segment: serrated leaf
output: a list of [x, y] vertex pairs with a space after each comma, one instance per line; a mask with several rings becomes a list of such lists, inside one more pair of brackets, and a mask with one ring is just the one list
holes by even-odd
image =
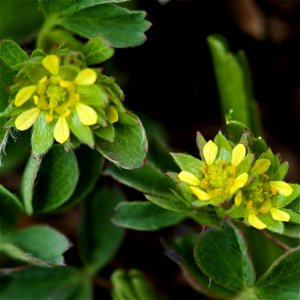
[[116, 123], [114, 123], [115, 135], [114, 141], [112, 143], [103, 139], [96, 138], [95, 143], [96, 149], [105, 157], [116, 165], [122, 168], [127, 169], [133, 169], [137, 168], [141, 166], [145, 158], [147, 150], [148, 145], [144, 129], [139, 119], [134, 115], [128, 112], [125, 114], [120, 114], [120, 120]]
[[289, 251], [277, 259], [270, 267], [258, 280], [255, 286], [255, 291], [259, 299], [265, 300], [270, 299], [279, 300], [283, 300], [298, 299], [299, 295], [300, 264], [300, 247]]
[[53, 143], [53, 128], [54, 123], [49, 124], [46, 120], [44, 114], [40, 113], [38, 118], [35, 123], [32, 135], [32, 146], [33, 152], [37, 155], [42, 155], [46, 153], [49, 150]]
[[64, 264], [64, 259], [62, 255], [70, 246], [70, 244], [66, 238], [60, 233], [54, 229], [44, 225], [38, 225], [19, 230], [6, 241], [7, 243], [4, 247], [5, 252], [10, 256], [16, 259], [21, 260], [27, 263], [35, 265], [46, 266], [61, 264]]
[[199, 292], [212, 298], [221, 298], [223, 299], [230, 298], [236, 294], [231, 291], [224, 288], [216, 283], [199, 269], [196, 264], [193, 255], [193, 250], [195, 245], [197, 241], [198, 235], [193, 232], [187, 232], [184, 236], [173, 239], [167, 242], [166, 255], [177, 264], [178, 264], [182, 272], [185, 279], [193, 288]]
[[176, 224], [182, 221], [188, 215], [185, 213], [178, 213], [166, 210], [154, 205], [150, 202], [140, 201], [136, 201], [134, 202], [122, 202], [116, 207], [116, 211], [113, 217], [112, 221], [118, 226], [131, 229], [145, 231], [153, 231]]
[[0, 244], [1, 242], [1, 238], [15, 228], [17, 219], [17, 214], [23, 209], [21, 204], [18, 198], [8, 190], [2, 185], [0, 183], [0, 209], [1, 213], [0, 218]]
[[114, 49], [100, 36], [98, 36], [88, 41], [81, 50], [85, 56], [85, 60], [87, 64], [87, 65], [91, 65], [101, 63], [107, 60], [112, 57], [114, 53]]
[[78, 287], [78, 286], [82, 281], [80, 274], [75, 268], [69, 267], [41, 268], [30, 268], [21, 270], [17, 272], [0, 273], [1, 280], [0, 299], [51, 299], [53, 298], [63, 300], [68, 300]]
[[188, 154], [182, 153], [170, 153], [177, 164], [181, 169], [181, 170], [189, 172], [197, 176], [201, 173], [201, 167], [204, 163], [204, 162]]
[[248, 256], [246, 245], [239, 231], [230, 222], [224, 222], [221, 227], [211, 227], [201, 233], [199, 240], [195, 247], [194, 254], [196, 262], [201, 271], [214, 280], [218, 284], [227, 289], [237, 292], [241, 291], [246, 288], [253, 286], [255, 279], [255, 275], [252, 263]]
[[71, 15], [65, 16], [59, 20], [59, 24], [69, 30], [86, 38], [90, 39], [100, 35], [104, 37], [112, 46], [119, 48], [136, 46], [142, 44], [145, 40], [144, 32], [150, 27], [150, 23], [144, 20], [145, 16], [145, 12], [141, 11], [133, 11], [111, 4], [104, 4], [78, 11]]
[[27, 61], [29, 58], [27, 54], [22, 50], [20, 46], [11, 40], [3, 40], [0, 45], [0, 57], [3, 61], [7, 65], [13, 69], [18, 70], [22, 67], [23, 63]]
[[119, 191], [106, 188], [102, 188], [94, 191], [86, 200], [84, 204], [84, 209], [81, 220], [80, 241], [80, 253], [86, 269], [89, 273], [95, 274], [110, 261], [117, 251], [123, 238], [124, 233], [124, 229], [118, 227], [111, 223], [111, 218], [113, 215], [114, 209], [117, 204], [125, 200], [123, 194]]
[[74, 0], [66, 0], [62, 1], [58, 0], [39, 0], [40, 6], [44, 14], [48, 15], [58, 13], [61, 15], [67, 15], [86, 8], [91, 7], [98, 5], [110, 3], [120, 3], [130, 1], [128, 0], [76, 0], [74, 3]]

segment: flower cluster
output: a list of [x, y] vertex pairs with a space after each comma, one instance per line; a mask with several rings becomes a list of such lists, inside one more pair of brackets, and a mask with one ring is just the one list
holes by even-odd
[[26, 76], [26, 66], [22, 76], [23, 80], [18, 80], [19, 87], [13, 99], [13, 107], [14, 125], [19, 131], [24, 131], [33, 126], [36, 131], [51, 132], [50, 137], [61, 144], [65, 143], [70, 140], [70, 131], [79, 141], [89, 145], [93, 145], [93, 136], [92, 131], [97, 134], [100, 128], [109, 126], [119, 120], [119, 114], [122, 109], [122, 105], [116, 102], [110, 89], [101, 82], [102, 75], [98, 70], [90, 68], [74, 63], [70, 63], [63, 55], [55, 54], [51, 54], [35, 58], [31, 62], [26, 64], [31, 66], [31, 76]]
[[[174, 155], [176, 161], [183, 170], [176, 176], [186, 190], [186, 187], [197, 201], [191, 204], [198, 207], [197, 202], [202, 205], [212, 205], [222, 210], [224, 215], [228, 215], [234, 218], [242, 218], [249, 224], [258, 229], [262, 229], [273, 226], [278, 222], [286, 222], [290, 221], [291, 217], [289, 210], [284, 207], [293, 201], [297, 196], [299, 189], [297, 185], [289, 184], [282, 180], [285, 174], [282, 176], [279, 170], [281, 166], [277, 157], [272, 154], [270, 150], [263, 153], [255, 160], [254, 155], [246, 144], [240, 143], [234, 146], [220, 133], [216, 137], [214, 141], [203, 142], [199, 149], [203, 160], [197, 160], [192, 157], [188, 165], [186, 162], [190, 159], [185, 154], [185, 160], [182, 164]], [[293, 191], [293, 187], [297, 187], [297, 191]], [[199, 166], [196, 169], [195, 164]]]

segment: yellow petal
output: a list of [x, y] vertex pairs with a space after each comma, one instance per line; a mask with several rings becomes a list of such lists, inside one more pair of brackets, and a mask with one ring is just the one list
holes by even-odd
[[81, 103], [77, 103], [76, 106], [76, 111], [80, 121], [83, 125], [87, 125], [87, 126], [96, 124], [97, 120], [97, 114], [95, 110], [89, 106], [86, 105]]
[[192, 191], [197, 197], [200, 201], [206, 201], [211, 199], [211, 196], [205, 192], [198, 188], [194, 187], [190, 187], [190, 188]]
[[231, 163], [233, 166], [237, 166], [245, 157], [246, 153], [246, 149], [244, 145], [243, 144], [239, 144], [235, 146], [232, 151], [232, 156]]
[[293, 191], [292, 187], [287, 183], [283, 181], [270, 181], [269, 183], [270, 187], [275, 189], [280, 195], [287, 196], [291, 195]]
[[273, 208], [270, 209], [271, 214], [273, 219], [276, 220], [280, 221], [284, 221], [286, 222], [290, 220], [290, 215], [286, 212], [279, 209], [273, 207]]
[[195, 186], [200, 184], [200, 180], [193, 174], [189, 172], [185, 171], [181, 171], [178, 175], [178, 178], [182, 181], [191, 185]]
[[206, 161], [207, 165], [209, 165], [213, 164], [216, 158], [218, 151], [218, 147], [215, 143], [210, 140], [210, 141], [205, 144], [203, 149], [203, 153], [205, 161]]
[[51, 54], [53, 55], [48, 55], [42, 60], [42, 64], [46, 70], [50, 72], [53, 75], [58, 75], [59, 71], [59, 69], [60, 61], [58, 56]]
[[257, 160], [256, 160], [254, 165], [251, 169], [251, 173], [262, 174], [266, 172], [269, 168], [271, 164], [271, 161], [268, 159], [259, 159]]
[[36, 86], [34, 85], [30, 85], [32, 86], [27, 86], [22, 88], [17, 94], [14, 101], [15, 106], [19, 107], [19, 106], [23, 105], [26, 101], [28, 101], [36, 90]]
[[119, 117], [118, 112], [114, 106], [108, 106], [107, 110], [106, 111], [106, 115], [109, 122], [110, 123], [114, 123], [118, 121]]
[[40, 109], [35, 107], [35, 108], [23, 112], [16, 118], [15, 123], [15, 127], [19, 130], [23, 131], [26, 130], [32, 126], [35, 122], [38, 117], [39, 113], [40, 113]]
[[242, 194], [240, 191], [239, 194], [238, 192], [234, 199], [235, 204], [238, 208], [242, 202], [243, 199]]
[[95, 71], [89, 68], [87, 68], [80, 71], [75, 79], [75, 83], [78, 85], [91, 85], [95, 83], [97, 78], [97, 75]]
[[67, 123], [66, 119], [64, 116], [60, 116], [57, 121], [54, 128], [54, 137], [56, 141], [62, 144], [68, 140], [70, 135], [69, 127]]
[[233, 194], [239, 189], [243, 187], [244, 187], [248, 180], [248, 175], [247, 173], [243, 173], [241, 174], [236, 178], [235, 179], [234, 183], [231, 188], [230, 191], [231, 194]]
[[256, 228], [261, 230], [266, 228], [268, 226], [262, 222], [256, 215], [252, 214], [251, 213], [248, 217], [248, 221], [250, 225]]

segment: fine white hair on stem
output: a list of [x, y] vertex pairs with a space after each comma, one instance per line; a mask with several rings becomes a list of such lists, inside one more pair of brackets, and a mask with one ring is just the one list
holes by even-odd
[[11, 136], [14, 141], [15, 142], [17, 138], [13, 129], [8, 129], [4, 135], [4, 136], [0, 144], [0, 166], [2, 166], [2, 159], [5, 154], [6, 154], [5, 151], [7, 143], [9, 136]]

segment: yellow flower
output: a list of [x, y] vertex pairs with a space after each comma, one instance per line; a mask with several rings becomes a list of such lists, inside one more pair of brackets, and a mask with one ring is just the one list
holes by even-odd
[[219, 152], [218, 146], [211, 140], [205, 144], [203, 148], [203, 153], [204, 161], [201, 167], [201, 172], [196, 175], [186, 171], [181, 171], [178, 175], [179, 180], [188, 184], [191, 191], [200, 201], [207, 201], [215, 199], [220, 199], [216, 202], [221, 202], [235, 194], [238, 190], [245, 186], [248, 180], [248, 175], [246, 172], [239, 174], [237, 172], [237, 167], [245, 157], [246, 153], [246, 147], [242, 144], [238, 144], [233, 148], [231, 156], [231, 161], [217, 160], [218, 150]]
[[286, 222], [290, 220], [290, 215], [286, 212], [276, 207], [273, 202], [273, 197], [277, 194], [284, 196], [288, 196], [292, 194], [293, 190], [289, 184], [283, 181], [269, 181], [267, 175], [263, 173], [266, 172], [272, 163], [267, 159], [258, 159], [255, 163], [251, 170], [251, 172], [256, 174], [255, 179], [246, 187], [237, 193], [234, 200], [236, 207], [245, 206], [247, 213], [247, 220], [250, 225], [260, 230], [268, 227], [260, 218], [266, 215], [272, 218], [273, 220]]
[[[72, 112], [76, 113], [81, 124], [85, 126], [90, 126], [96, 124], [98, 120], [98, 115], [95, 109], [81, 101], [81, 93], [77, 91], [79, 86], [90, 86], [96, 83], [97, 75], [93, 69], [87, 68], [79, 71], [74, 80], [62, 80], [60, 73], [60, 58], [56, 55], [51, 54], [43, 58], [41, 62], [44, 69], [48, 71], [48, 75], [41, 78], [36, 84], [32, 85], [26, 86], [19, 90], [15, 97], [14, 101], [15, 107], [21, 107], [26, 103], [30, 103], [31, 107], [18, 115], [15, 121], [15, 125], [17, 129], [22, 131], [31, 127], [37, 119], [40, 113], [43, 113], [45, 119], [48, 123], [55, 122], [53, 134], [56, 141], [60, 143], [64, 143], [69, 139], [70, 131], [68, 123], [68, 118]], [[110, 114], [114, 120], [118, 120], [118, 113], [116, 110], [110, 113]]]

